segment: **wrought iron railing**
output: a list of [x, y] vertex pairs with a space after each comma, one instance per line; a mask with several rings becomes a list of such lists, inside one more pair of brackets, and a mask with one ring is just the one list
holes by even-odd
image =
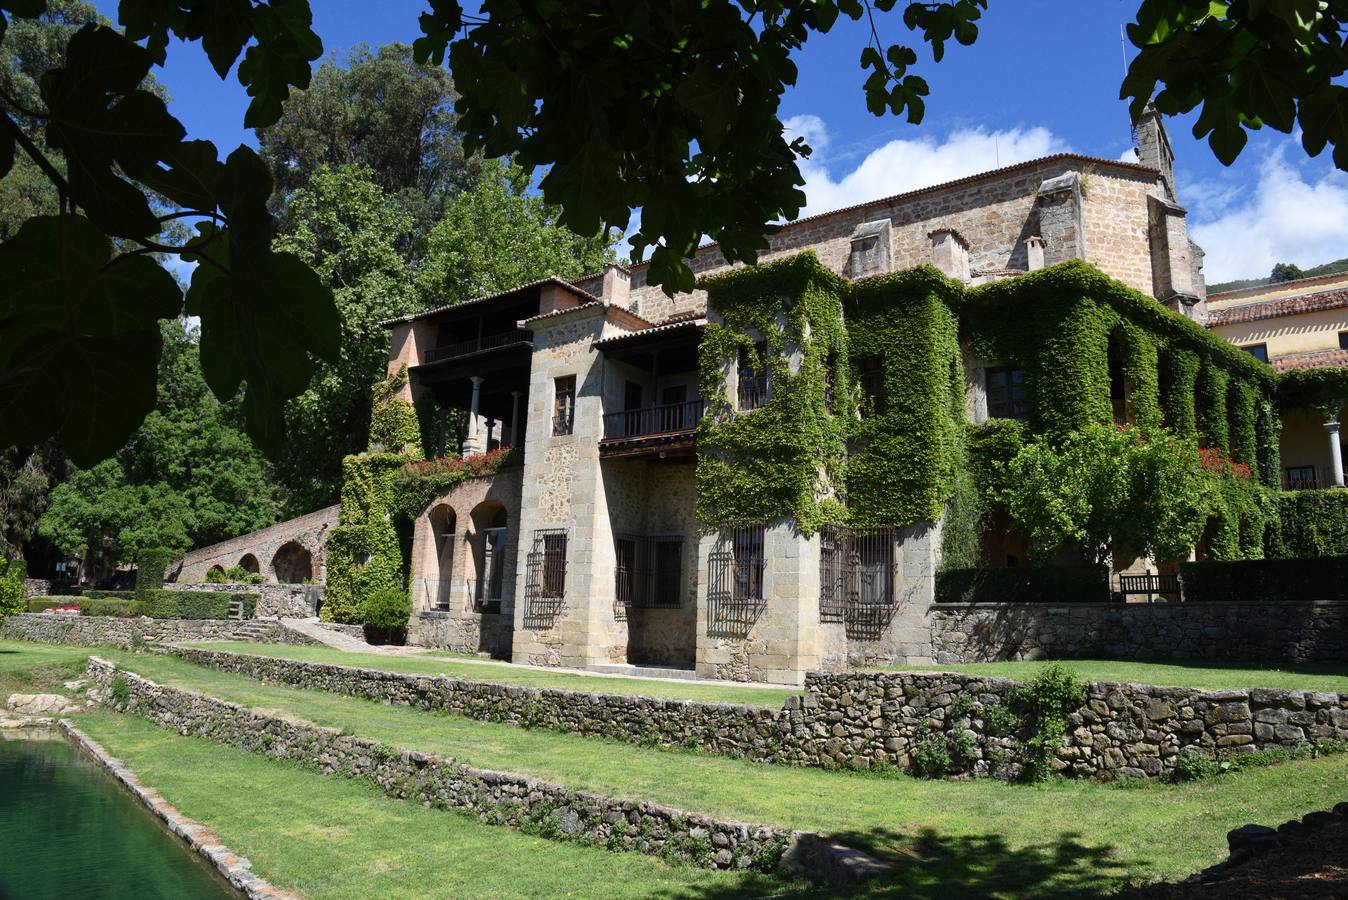
[[1284, 470], [1284, 489], [1289, 491], [1314, 490], [1319, 487], [1319, 479], [1315, 466], [1300, 466], [1298, 467], [1289, 467]]
[[900, 541], [898, 529], [886, 527], [857, 529], [828, 526], [821, 530], [820, 583], [820, 621], [844, 624], [849, 637], [857, 639], [877, 639], [889, 625], [898, 608], [898, 586], [897, 551]]
[[604, 414], [604, 440], [671, 434], [694, 430], [703, 417], [704, 401], [700, 398], [690, 401]]
[[479, 338], [447, 344], [430, 349], [426, 355], [426, 362], [434, 362], [521, 343], [531, 343], [533, 339], [532, 331], [516, 330], [509, 332], [483, 336]]
[[766, 555], [765, 548], [765, 528], [761, 526], [748, 526], [723, 531], [716, 549], [709, 556], [709, 577], [707, 633], [711, 636], [745, 637], [766, 607], [765, 594]]
[[765, 373], [759, 373], [752, 369], [739, 369], [737, 397], [739, 411], [745, 411], [754, 410], [766, 405], [769, 400], [769, 376]]
[[535, 529], [532, 548], [526, 559], [526, 574], [524, 628], [546, 631], [554, 626], [563, 606], [566, 576], [568, 533], [565, 528]]
[[619, 606], [629, 608], [677, 608], [682, 604], [683, 540], [679, 538], [621, 537], [617, 539], [617, 562], [615, 572], [615, 600]]

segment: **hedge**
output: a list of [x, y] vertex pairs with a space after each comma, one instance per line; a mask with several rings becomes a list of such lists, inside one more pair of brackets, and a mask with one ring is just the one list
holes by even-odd
[[1181, 577], [1184, 601], [1191, 602], [1250, 601], [1275, 602], [1348, 601], [1348, 555], [1313, 559], [1278, 559], [1194, 562], [1181, 564]]
[[83, 590], [78, 596], [85, 598], [101, 600], [114, 599], [128, 601], [134, 599], [134, 593], [130, 591], [98, 590]]
[[1111, 599], [1107, 569], [1102, 566], [1043, 566], [1037, 567], [951, 569], [936, 574], [936, 603], [1048, 603], [1107, 602]]
[[79, 600], [80, 614], [86, 616], [136, 617], [143, 616], [160, 619], [226, 619], [230, 617], [230, 603], [237, 600], [243, 603], [243, 618], [253, 618], [259, 595], [248, 593], [209, 592], [194, 592], [160, 589], [146, 591], [141, 600], [105, 599], [84, 597]]
[[1280, 532], [1270, 548], [1271, 555], [1282, 558], [1304, 558], [1348, 556], [1348, 491], [1340, 489], [1284, 492], [1278, 496]]
[[30, 598], [27, 602], [27, 611], [33, 613], [39, 613], [47, 610], [65, 606], [78, 606], [78, 599], [73, 597], [61, 597], [43, 596]]

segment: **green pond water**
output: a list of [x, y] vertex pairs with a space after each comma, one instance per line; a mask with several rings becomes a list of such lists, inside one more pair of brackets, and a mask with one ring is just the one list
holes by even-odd
[[0, 736], [0, 900], [81, 900], [174, 898], [178, 900], [216, 900], [239, 897], [206, 863], [190, 851], [104, 771], [54, 732], [17, 739]]

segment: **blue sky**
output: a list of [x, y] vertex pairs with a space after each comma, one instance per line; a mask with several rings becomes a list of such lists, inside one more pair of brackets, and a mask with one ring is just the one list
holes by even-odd
[[[783, 101], [783, 118], [816, 146], [815, 156], [803, 165], [811, 213], [955, 178], [1051, 152], [1065, 150], [1118, 159], [1131, 150], [1126, 104], [1116, 98], [1124, 66], [1119, 28], [1136, 12], [1138, 0], [992, 0], [977, 44], [969, 49], [952, 44], [939, 65], [922, 50], [918, 70], [932, 85], [925, 120], [916, 127], [894, 117], [873, 117], [865, 108], [858, 57], [867, 35], [863, 25], [841, 19], [831, 34], [814, 37], [797, 60], [801, 77]], [[1207, 251], [1208, 281], [1266, 274], [1276, 260], [1307, 266], [1348, 255], [1348, 174], [1335, 170], [1326, 153], [1308, 160], [1295, 137], [1270, 132], [1254, 135], [1235, 166], [1224, 168], [1190, 132], [1192, 118], [1166, 122], [1178, 159], [1177, 179], [1182, 202], [1189, 207], [1192, 232]], [[193, 137], [212, 139], [223, 152], [256, 138], [240, 126], [248, 97], [232, 77], [222, 83], [196, 45], [173, 44], [161, 78], [173, 96], [172, 109]], [[424, 0], [312, 0], [316, 29], [329, 52], [340, 54], [358, 44], [414, 39]], [[907, 35], [898, 13], [877, 17], [882, 41], [903, 41]], [[97, 0], [101, 10], [115, 20], [115, 0]]]

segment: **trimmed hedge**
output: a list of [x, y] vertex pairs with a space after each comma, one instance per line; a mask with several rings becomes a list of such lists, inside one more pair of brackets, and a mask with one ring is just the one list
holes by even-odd
[[1280, 532], [1270, 548], [1272, 555], [1282, 558], [1303, 559], [1319, 557], [1348, 556], [1348, 491], [1340, 489], [1285, 492], [1278, 496]]
[[1348, 601], [1348, 555], [1310, 559], [1278, 559], [1194, 562], [1181, 564], [1183, 596], [1186, 602], [1252, 601], [1265, 602]]
[[27, 602], [27, 611], [36, 613], [63, 606], [78, 606], [78, 598], [70, 597], [61, 597], [43, 596], [30, 598]]
[[1049, 603], [1110, 602], [1108, 571], [1104, 566], [1043, 566], [1037, 567], [951, 569], [937, 574], [935, 595], [936, 603]]
[[98, 590], [82, 590], [78, 596], [85, 598], [101, 600], [114, 599], [128, 601], [134, 599], [134, 593], [130, 591]]
[[80, 614], [86, 616], [136, 617], [143, 616], [160, 619], [226, 619], [230, 617], [230, 603], [236, 600], [242, 602], [244, 619], [253, 618], [259, 595], [248, 593], [205, 593], [161, 589], [146, 591], [141, 600], [106, 599], [84, 597], [79, 600]]

